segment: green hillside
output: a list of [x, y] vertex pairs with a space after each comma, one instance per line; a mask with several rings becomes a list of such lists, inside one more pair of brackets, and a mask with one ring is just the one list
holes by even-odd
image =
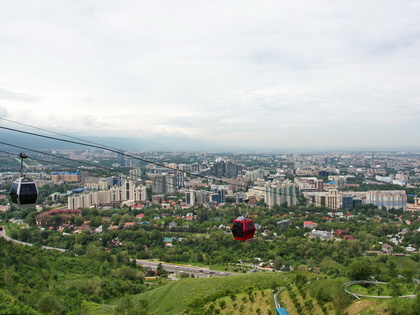
[[255, 273], [251, 274], [236, 275], [227, 277], [221, 277], [193, 279], [186, 279], [170, 283], [154, 290], [143, 293], [138, 295], [132, 299], [132, 305], [135, 307], [140, 304], [147, 305], [148, 309], [151, 314], [177, 314], [182, 312], [187, 309], [194, 311], [198, 311], [202, 307], [208, 303], [223, 297], [238, 294], [244, 292], [250, 292], [278, 288], [288, 281], [288, 275], [281, 273]]
[[115, 301], [116, 305], [115, 313], [122, 314], [212, 314], [242, 314], [246, 315], [261, 314], [275, 314], [272, 290], [283, 289], [279, 297], [281, 305], [287, 309], [290, 314], [332, 314], [336, 315], [346, 313], [350, 315], [388, 313], [403, 314], [416, 314], [419, 307], [420, 299], [398, 299], [386, 300], [366, 299], [358, 300], [343, 291], [345, 279], [333, 279], [305, 272], [271, 273], [263, 273], [243, 274], [226, 277], [202, 278], [189, 278], [169, 283], [153, 290]]
[[29, 306], [25, 305], [14, 297], [3, 290], [0, 290], [0, 314], [23, 314], [34, 315], [41, 314], [36, 311]]

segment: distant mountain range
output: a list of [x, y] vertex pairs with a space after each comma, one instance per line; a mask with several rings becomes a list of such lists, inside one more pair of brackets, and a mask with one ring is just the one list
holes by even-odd
[[[200, 151], [205, 152], [274, 152], [321, 152], [344, 151], [348, 152], [355, 151], [365, 151], [369, 152], [378, 151], [391, 151], [420, 152], [420, 146], [414, 145], [409, 147], [405, 146], [377, 146], [365, 147], [356, 145], [352, 147], [347, 146], [337, 147], [316, 147], [318, 146], [304, 147], [298, 146], [286, 148], [279, 143], [279, 148], [273, 148], [255, 147], [240, 145], [232, 143], [214, 143], [209, 141], [180, 137], [144, 137], [134, 138], [112, 137], [100, 137], [73, 135], [68, 135], [81, 139], [98, 144], [100, 146], [107, 146], [126, 151], [138, 152], [147, 151], [188, 152], [196, 152]], [[11, 144], [37, 150], [50, 150], [54, 149], [59, 150], [92, 149], [91, 147], [74, 144], [6, 130], [0, 129], [0, 142]], [[35, 130], [29, 132], [77, 142], [84, 142], [79, 140], [53, 134], [48, 134], [44, 132], [39, 132]], [[25, 150], [5, 145], [0, 144], [0, 149], [6, 151], [20, 152]]]
[[[68, 135], [91, 142], [87, 144], [95, 143], [100, 146], [108, 146], [117, 149], [140, 152], [141, 151], [228, 151], [233, 149], [231, 145], [218, 144], [207, 141], [177, 137], [155, 137], [133, 138], [80, 136]], [[89, 146], [79, 145], [25, 134], [4, 130], [0, 130], [0, 141], [6, 143], [37, 150], [48, 150], [55, 149], [60, 150], [85, 149], [89, 149]], [[44, 135], [76, 142], [84, 142], [72, 138], [68, 138], [59, 135], [42, 133]], [[6, 145], [0, 144], [1, 150], [8, 151], [22, 151], [22, 149], [16, 148]], [[32, 133], [40, 133], [36, 131]]]

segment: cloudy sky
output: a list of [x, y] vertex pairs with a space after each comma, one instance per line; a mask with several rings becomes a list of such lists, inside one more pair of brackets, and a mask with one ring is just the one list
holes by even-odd
[[[335, 1], [314, 0], [298, 1], [162, 0], [74, 1], [44, 0], [22, 1], [0, 0], [0, 117], [29, 124], [63, 133], [123, 137], [171, 136], [189, 138], [223, 144], [246, 144], [251, 149], [318, 148], [397, 148], [405, 146], [419, 147], [420, 117], [420, 1], [391, 0]], [[9, 126], [13, 125], [0, 120], [0, 125]]]

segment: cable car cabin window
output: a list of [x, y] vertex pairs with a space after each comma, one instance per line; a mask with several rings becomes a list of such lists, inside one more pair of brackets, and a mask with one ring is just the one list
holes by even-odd
[[243, 223], [241, 222], [234, 222], [232, 229], [232, 232], [234, 236], [239, 237], [243, 237], [243, 232], [244, 234], [243, 227]]
[[21, 183], [21, 186], [19, 194], [20, 203], [23, 204], [32, 204], [36, 203], [37, 195], [37, 189], [35, 183]]
[[19, 184], [15, 182], [14, 182], [11, 187], [10, 192], [10, 196], [13, 203], [17, 204], [18, 202], [18, 190]]
[[254, 225], [252, 221], [248, 221], [247, 223], [246, 221], [245, 237], [246, 239], [250, 239], [254, 237], [255, 229]]
[[255, 230], [255, 228], [253, 222], [250, 221], [246, 223], [246, 230], [249, 231]]

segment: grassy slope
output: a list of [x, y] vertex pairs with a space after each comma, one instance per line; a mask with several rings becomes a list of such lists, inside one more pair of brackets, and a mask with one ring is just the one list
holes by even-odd
[[149, 310], [154, 314], [176, 314], [181, 312], [187, 308], [190, 303], [208, 298], [210, 302], [220, 297], [228, 295], [228, 291], [235, 292], [247, 292], [251, 287], [253, 291], [257, 291], [281, 286], [287, 278], [287, 275], [279, 273], [256, 273], [254, 274], [247, 274], [224, 277], [219, 277], [195, 279], [186, 279], [170, 283], [157, 289], [140, 294], [135, 297], [133, 301], [146, 300], [149, 302]]
[[416, 262], [409, 257], [405, 256], [406, 257], [394, 257], [398, 269], [406, 269], [404, 268], [413, 269], [416, 273], [420, 272], [420, 263], [418, 262]]
[[[408, 268], [413, 270], [417, 273], [419, 273], [420, 271], [420, 263], [415, 261], [408, 256], [404, 256], [400, 257], [396, 256], [390, 256], [389, 259], [393, 260], [396, 264], [399, 270]], [[379, 256], [375, 258], [373, 258], [376, 264], [381, 268], [386, 270], [387, 268], [387, 264], [378, 260]]]
[[[290, 275], [278, 273], [254, 273], [224, 277], [185, 279], [171, 283], [150, 291], [137, 295], [133, 299], [133, 303], [136, 304], [143, 300], [147, 301], [150, 314], [181, 314], [187, 309], [189, 304], [195, 301], [203, 301], [203, 310], [207, 310], [211, 306], [222, 314], [255, 314], [259, 308], [262, 314], [267, 314], [269, 309], [274, 313], [273, 296], [271, 290], [274, 287], [278, 288], [290, 282]], [[387, 301], [371, 299], [364, 299], [360, 301], [355, 300], [345, 311], [350, 315], [363, 314], [378, 314], [383, 313], [387, 306]], [[293, 285], [293, 289], [303, 309], [309, 313], [322, 314], [321, 306], [317, 303], [316, 299], [308, 294], [304, 299]], [[296, 314], [296, 309], [288, 294], [287, 290], [283, 290], [279, 298], [290, 314]], [[332, 303], [326, 303], [327, 314], [336, 314]], [[303, 302], [311, 298], [314, 305], [312, 309], [307, 309]], [[254, 301], [250, 301], [248, 292], [253, 290]], [[239, 309], [242, 304], [245, 306], [244, 310]], [[222, 308], [220, 301], [224, 304]]]

